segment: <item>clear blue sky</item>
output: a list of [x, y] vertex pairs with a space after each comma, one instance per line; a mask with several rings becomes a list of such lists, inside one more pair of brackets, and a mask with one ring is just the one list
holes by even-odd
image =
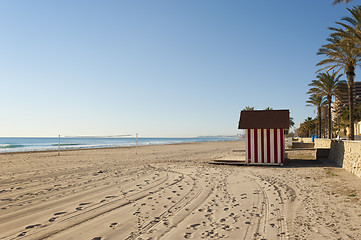
[[[317, 50], [325, 43], [329, 33], [328, 27], [348, 14], [346, 8], [353, 5], [341, 4], [335, 7], [331, 6], [332, 0], [316, 0], [297, 1], [281, 0], [273, 1], [197, 0], [164, 0], [94, 1], [90, 0], [52, 1], [16, 1], [0, 1], [0, 124], [0, 136], [109, 135], [138, 133], [142, 136], [187, 137], [202, 135], [236, 134], [240, 111], [248, 105], [257, 108], [289, 109], [297, 125], [309, 116], [315, 116], [314, 109], [306, 106], [308, 84], [315, 78], [316, 64], [323, 58], [316, 55]], [[361, 79], [357, 74], [356, 81]]]

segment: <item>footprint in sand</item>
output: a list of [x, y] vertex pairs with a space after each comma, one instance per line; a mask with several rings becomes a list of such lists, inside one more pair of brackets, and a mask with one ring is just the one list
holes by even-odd
[[108, 199], [106, 198], [116, 198], [118, 196], [109, 195], [111, 196], [107, 196], [104, 198]]
[[79, 206], [87, 205], [91, 203], [80, 203]]
[[25, 236], [25, 234], [28, 232], [25, 231], [21, 233], [16, 237], [20, 237]]
[[119, 224], [115, 222], [113, 223], [111, 223], [109, 227], [113, 228], [117, 226]]
[[193, 228], [195, 230], [199, 229], [197, 228], [202, 224], [197, 223], [195, 224], [190, 225], [190, 228]]
[[226, 226], [222, 227], [223, 230], [230, 231], [231, 229], [232, 228], [228, 225], [224, 225]]
[[24, 228], [27, 229], [31, 229], [35, 227], [40, 226], [40, 224], [36, 224], [34, 225], [30, 225]]
[[61, 215], [66, 213], [68, 212], [58, 212], [53, 214], [56, 215], [54, 216]]
[[191, 233], [186, 233], [184, 236], [185, 239], [190, 239], [192, 235]]

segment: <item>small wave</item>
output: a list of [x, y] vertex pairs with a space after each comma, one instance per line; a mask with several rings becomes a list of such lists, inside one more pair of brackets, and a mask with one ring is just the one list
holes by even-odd
[[[68, 143], [64, 143], [59, 145], [62, 146], [76, 146], [81, 145], [83, 144], [78, 144]], [[50, 146], [58, 146], [59, 144], [53, 144]]]
[[8, 144], [0, 144], [0, 149], [3, 148], [3, 149], [6, 148], [19, 148], [24, 147], [24, 145], [20, 145]]

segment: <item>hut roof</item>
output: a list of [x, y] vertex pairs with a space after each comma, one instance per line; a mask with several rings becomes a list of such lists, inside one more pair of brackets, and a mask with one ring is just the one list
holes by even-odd
[[258, 110], [256, 111], [241, 111], [240, 119], [238, 129], [277, 129], [275, 128], [288, 129], [289, 127], [289, 110]]

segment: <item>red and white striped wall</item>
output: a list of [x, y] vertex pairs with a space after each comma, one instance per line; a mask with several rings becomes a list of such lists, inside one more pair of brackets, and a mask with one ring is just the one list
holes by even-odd
[[250, 164], [257, 164], [272, 165], [276, 164], [281, 165], [284, 163], [284, 138], [283, 129], [245, 129], [246, 143], [246, 162]]

